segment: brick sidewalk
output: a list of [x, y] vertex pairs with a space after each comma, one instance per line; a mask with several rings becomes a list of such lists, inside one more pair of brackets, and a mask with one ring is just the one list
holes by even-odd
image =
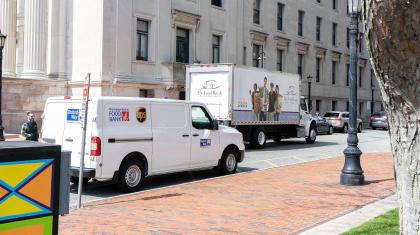
[[255, 172], [246, 173], [146, 192], [142, 192], [122, 197], [95, 202], [87, 205], [82, 209], [72, 209], [69, 215], [60, 218], [60, 234], [201, 234], [205, 233], [218, 234], [294, 234], [326, 221], [347, 213], [360, 207], [390, 195], [395, 191], [392, 159], [389, 153], [377, 153], [362, 155], [362, 166], [365, 172], [366, 185], [357, 187], [346, 187], [339, 184], [340, 171], [343, 165], [343, 158], [337, 158]]

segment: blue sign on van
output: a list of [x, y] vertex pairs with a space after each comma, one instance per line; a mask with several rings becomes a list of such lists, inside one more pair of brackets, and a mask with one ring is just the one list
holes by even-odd
[[200, 139], [200, 147], [210, 147], [211, 145], [211, 139]]
[[80, 109], [67, 109], [67, 121], [79, 121], [80, 119]]

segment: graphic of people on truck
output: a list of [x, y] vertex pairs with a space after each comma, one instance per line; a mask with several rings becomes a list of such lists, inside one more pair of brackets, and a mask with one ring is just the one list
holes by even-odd
[[258, 90], [257, 91], [258, 87], [256, 83], [254, 83], [252, 92], [251, 89], [249, 92], [251, 96], [252, 111], [252, 120], [255, 121], [259, 121], [260, 119], [260, 114], [262, 110], [262, 100]]
[[279, 117], [281, 112], [282, 106], [283, 96], [279, 92], [279, 85], [274, 85], [274, 83], [270, 83], [270, 89], [267, 88], [268, 81], [267, 77], [264, 77], [264, 86], [258, 87], [257, 83], [253, 83], [253, 90], [248, 90], [251, 97], [252, 111], [252, 121], [279, 121]]

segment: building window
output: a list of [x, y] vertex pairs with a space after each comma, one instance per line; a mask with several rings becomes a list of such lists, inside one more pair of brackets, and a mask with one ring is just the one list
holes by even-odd
[[140, 89], [139, 92], [139, 97], [149, 98], [153, 98], [154, 96], [154, 92], [153, 90], [145, 89]]
[[347, 28], [346, 39], [346, 44], [348, 49], [350, 46], [350, 38], [349, 40], [350, 36], [350, 30], [351, 29]]
[[349, 101], [347, 101], [346, 104], [346, 110], [348, 113], [349, 109]]
[[332, 84], [336, 84], [336, 77], [337, 63], [336, 61], [332, 61]]
[[346, 86], [350, 86], [349, 85], [350, 76], [349, 78], [350, 75], [349, 71], [350, 69], [350, 65], [348, 64], [346, 64]]
[[336, 39], [337, 29], [337, 25], [338, 24], [334, 23], [332, 25], [332, 45], [335, 46], [336, 46]]
[[222, 7], [222, 0], [211, 0], [211, 5], [218, 6], [218, 7]]
[[260, 10], [261, 0], [254, 0], [253, 9], [253, 22], [256, 24], [260, 24]]
[[144, 20], [138, 19], [137, 22], [137, 48], [136, 59], [138, 60], [142, 60], [147, 61], [148, 59], [148, 47], [149, 27], [149, 22]]
[[322, 19], [321, 17], [317, 17], [316, 20], [316, 39], [317, 41], [321, 41], [321, 25]]
[[253, 44], [253, 67], [257, 67], [257, 68], [261, 66], [260, 60], [262, 60], [262, 58], [260, 58], [260, 56], [262, 53], [262, 47], [261, 45]]
[[321, 100], [316, 100], [316, 107], [315, 111], [318, 112], [320, 112], [320, 106]]
[[359, 52], [362, 53], [363, 49], [364, 34], [362, 33], [360, 33], [360, 40], [358, 40], [359, 42]]
[[283, 50], [278, 49], [277, 52], [277, 70], [279, 71], [283, 71]]
[[337, 0], [332, 0], [332, 9], [336, 10], [337, 8]]
[[361, 67], [359, 67], [359, 88], [363, 87], [362, 86], [362, 78], [363, 68]]
[[277, 20], [277, 29], [281, 31], [283, 31], [283, 16], [284, 8], [284, 4], [278, 3]]
[[332, 101], [332, 111], [336, 111], [337, 101]]
[[319, 3], [321, 3], [321, 0], [315, 0]]
[[318, 58], [317, 56], [316, 61], [316, 82], [320, 82], [320, 73], [321, 71], [320, 72], [321, 67], [320, 69], [321, 65], [321, 58]]
[[176, 33], [176, 62], [185, 63], [189, 63], [189, 32], [187, 29], [177, 28]]
[[221, 36], [213, 35], [212, 40], [212, 63], [220, 63], [220, 46]]
[[298, 71], [297, 71], [301, 79], [302, 79], [303, 73], [303, 56], [302, 54], [298, 54]]
[[299, 10], [298, 13], [298, 36], [303, 36], [303, 28], [304, 16], [304, 12]]
[[359, 105], [359, 116], [361, 117], [363, 113], [363, 102], [360, 102]]

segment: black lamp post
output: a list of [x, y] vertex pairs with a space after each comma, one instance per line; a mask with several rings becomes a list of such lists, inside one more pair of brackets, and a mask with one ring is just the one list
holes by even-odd
[[2, 125], [2, 112], [1, 114], [2, 108], [2, 72], [2, 68], [3, 50], [6, 38], [6, 35], [3, 35], [0, 30], [0, 141], [4, 141], [5, 140], [4, 133], [4, 128]]
[[308, 107], [310, 113], [312, 109], [311, 93], [311, 85], [313, 77], [310, 74], [308, 77], [307, 75], [308, 89]]
[[373, 115], [374, 111], [374, 91], [375, 85], [373, 83], [373, 78], [371, 78], [371, 107], [370, 105], [371, 111], [371, 115]]
[[360, 162], [360, 157], [362, 153], [358, 147], [357, 126], [357, 61], [358, 63], [357, 44], [356, 39], [359, 31], [358, 24], [359, 24], [358, 20], [361, 4], [361, 0], [348, 0], [348, 9], [351, 17], [350, 28], [350, 77], [349, 108], [349, 127], [347, 141], [348, 147], [343, 152], [345, 156], [345, 162], [341, 172], [340, 181], [341, 185], [362, 185], [364, 182], [364, 177]]

